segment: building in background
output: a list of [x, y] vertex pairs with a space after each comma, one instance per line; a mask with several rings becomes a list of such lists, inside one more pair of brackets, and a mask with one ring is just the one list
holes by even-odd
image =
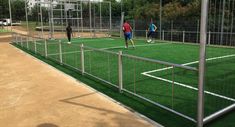
[[[28, 0], [28, 2], [29, 10], [30, 10], [39, 2], [50, 2], [50, 0]], [[57, 4], [57, 1], [59, 0], [52, 0], [53, 4]], [[45, 4], [42, 6], [47, 7], [47, 5]]]

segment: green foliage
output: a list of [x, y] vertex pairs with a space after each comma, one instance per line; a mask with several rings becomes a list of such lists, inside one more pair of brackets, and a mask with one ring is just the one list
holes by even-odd
[[12, 18], [15, 20], [24, 20], [25, 18], [25, 1], [21, 0], [16, 0], [11, 3], [12, 14]]
[[8, 4], [8, 0], [0, 0], [0, 18], [9, 18], [9, 13]]
[[163, 9], [163, 17], [167, 20], [173, 20], [177, 18], [186, 11], [184, 9], [186, 8], [183, 8], [179, 2], [171, 2], [173, 3], [166, 4]]
[[[36, 21], [36, 25], [37, 24], [42, 21], [39, 20], [41, 20], [40, 16], [41, 16], [40, 10], [40, 6], [39, 5], [35, 5], [31, 10], [30, 13], [29, 18], [30, 16], [29, 20], [32, 21]], [[44, 7], [41, 7], [42, 13], [42, 19], [44, 23], [48, 22], [49, 20], [48, 10]]]
[[159, 14], [160, 8], [159, 4], [146, 4], [146, 5], [135, 9], [134, 13], [134, 17], [137, 18], [144, 19], [152, 17], [153, 18], [157, 18]]
[[[174, 20], [178, 18], [185, 17], [187, 17], [187, 19], [192, 19], [199, 18], [200, 12], [200, 1], [198, 0], [162, 0], [162, 16], [163, 20]], [[152, 18], [157, 19], [159, 18], [160, 10], [160, 0], [122, 0], [123, 7], [123, 11], [125, 12], [126, 17], [131, 18], [137, 18], [141, 19]], [[111, 1], [113, 2], [112, 5], [121, 4], [121, 2]], [[114, 8], [112, 12], [116, 14]]]
[[[25, 20], [25, 1], [23, 0], [11, 0], [11, 4], [12, 16], [13, 20]], [[7, 0], [0, 0], [0, 18], [10, 18], [9, 13], [9, 1]]]

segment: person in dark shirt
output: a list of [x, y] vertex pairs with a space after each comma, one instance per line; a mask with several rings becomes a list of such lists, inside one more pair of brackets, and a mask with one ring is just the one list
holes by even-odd
[[70, 24], [68, 24], [67, 28], [66, 26], [66, 31], [68, 40], [68, 44], [71, 44], [71, 41], [72, 29]]

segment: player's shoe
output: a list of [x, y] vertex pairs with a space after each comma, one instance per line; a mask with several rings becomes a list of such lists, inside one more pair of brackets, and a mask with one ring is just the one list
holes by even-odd
[[69, 44], [71, 44], [71, 42], [66, 42]]

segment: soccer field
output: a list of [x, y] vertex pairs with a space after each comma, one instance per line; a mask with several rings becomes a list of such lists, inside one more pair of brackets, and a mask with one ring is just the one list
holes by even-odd
[[[17, 44], [26, 48], [28, 47], [30, 51], [35, 52], [57, 62], [77, 70], [81, 71], [81, 44], [83, 44], [84, 56], [84, 66], [85, 74], [92, 77], [100, 80], [115, 87], [119, 88], [119, 52], [122, 51], [122, 75], [123, 91], [147, 100], [165, 109], [172, 111], [177, 114], [179, 114], [188, 119], [195, 122], [197, 116], [198, 76], [199, 45], [197, 44], [180, 43], [155, 40], [155, 43], [148, 43], [144, 40], [134, 40], [135, 42], [136, 48], [132, 48], [130, 44], [128, 49], [124, 49], [124, 39], [120, 38], [79, 38], [72, 40], [72, 44], [67, 44], [67, 39], [55, 40], [48, 40], [46, 46], [44, 41], [40, 40], [35, 40], [30, 39], [28, 44], [24, 38], [23, 40]], [[230, 47], [207, 46], [207, 50], [205, 88], [205, 116], [208, 116], [222, 109], [235, 103], [235, 95], [234, 91], [235, 74], [233, 73], [235, 70], [235, 49]]]

